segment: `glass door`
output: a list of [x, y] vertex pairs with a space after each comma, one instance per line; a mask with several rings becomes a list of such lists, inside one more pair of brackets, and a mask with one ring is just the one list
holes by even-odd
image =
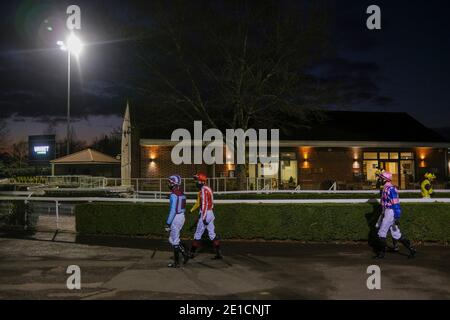
[[413, 189], [414, 179], [415, 181], [414, 174], [414, 164], [413, 160], [402, 160], [400, 161], [401, 175], [401, 188], [406, 189]]
[[381, 168], [382, 168], [392, 173], [392, 183], [395, 185], [400, 187], [400, 181], [399, 176], [400, 178], [399, 171], [399, 162], [385, 161], [380, 161]]
[[297, 170], [298, 164], [296, 160], [282, 160], [281, 163], [281, 182], [286, 189], [294, 189], [297, 185]]

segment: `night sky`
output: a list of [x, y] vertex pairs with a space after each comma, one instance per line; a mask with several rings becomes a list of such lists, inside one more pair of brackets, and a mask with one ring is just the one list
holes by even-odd
[[[120, 126], [122, 114], [127, 100], [136, 101], [138, 95], [132, 83], [141, 71], [135, 63], [136, 59], [132, 44], [133, 38], [122, 31], [133, 25], [151, 26], [147, 13], [131, 1], [3, 1], [0, 5], [1, 18], [0, 67], [0, 118], [8, 123], [10, 143], [25, 138], [29, 135], [56, 132], [61, 138], [65, 131], [67, 56], [57, 48], [56, 41], [65, 39], [65, 10], [70, 3], [80, 5], [82, 12], [82, 28], [80, 36], [86, 45], [78, 65], [72, 64], [72, 117], [77, 137], [89, 141]], [[450, 104], [448, 99], [450, 90], [450, 23], [447, 1], [326, 1], [332, 17], [331, 38], [335, 52], [333, 57], [314, 67], [311, 72], [326, 78], [341, 79], [355, 94], [353, 102], [343, 108], [351, 110], [392, 111], [408, 112], [429, 127], [450, 127]], [[382, 30], [369, 31], [366, 27], [366, 8], [371, 4], [380, 5], [382, 12]], [[296, 10], [296, 2], [284, 2]]]

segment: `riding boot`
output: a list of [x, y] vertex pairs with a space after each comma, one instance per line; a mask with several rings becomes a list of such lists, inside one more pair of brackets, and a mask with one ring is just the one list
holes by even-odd
[[185, 248], [183, 244], [181, 243], [180, 242], [179, 248], [181, 253], [183, 257], [183, 265], [184, 265], [188, 262], [189, 258], [189, 254], [187, 253]]
[[385, 257], [386, 247], [386, 238], [381, 238], [380, 236], [378, 246], [378, 250], [377, 255], [373, 258], [379, 259], [383, 259]]
[[196, 256], [195, 255], [197, 248], [199, 248], [201, 243], [199, 240], [193, 240], [191, 246], [191, 248], [189, 254], [189, 258], [192, 259]]
[[168, 266], [168, 267], [175, 268], [179, 268], [179, 253], [180, 251], [179, 246], [174, 246], [174, 259], [173, 263], [169, 263]]
[[223, 258], [222, 253], [221, 255], [220, 244], [220, 240], [216, 238], [217, 239], [213, 240], [213, 245], [215, 252], [215, 256], [211, 259], [215, 260], [218, 260]]
[[403, 245], [409, 250], [409, 254], [408, 258], [414, 258], [415, 254], [416, 254], [416, 250], [412, 247], [410, 241], [407, 239], [402, 237], [399, 241]]

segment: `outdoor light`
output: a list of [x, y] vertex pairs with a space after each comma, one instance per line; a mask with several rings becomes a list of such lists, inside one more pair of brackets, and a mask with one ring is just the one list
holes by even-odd
[[61, 41], [57, 41], [57, 45], [59, 46], [62, 51], [68, 51], [73, 54], [77, 57], [79, 56], [82, 50], [83, 46], [83, 45], [80, 39], [73, 33], [72, 32], [66, 41], [66, 42]]
[[156, 159], [158, 155], [158, 148], [155, 146], [153, 146], [148, 149], [148, 155], [150, 159], [151, 161], [152, 159], [152, 161]]
[[59, 46], [62, 51], [67, 51], [67, 47], [65, 45], [63, 41], [57, 41], [57, 45]]
[[82, 50], [83, 46], [81, 40], [72, 33], [67, 40], [67, 46], [68, 50], [76, 56], [78, 57]]
[[308, 160], [304, 160], [302, 167], [302, 168], [307, 169], [310, 167], [310, 162], [309, 164]]

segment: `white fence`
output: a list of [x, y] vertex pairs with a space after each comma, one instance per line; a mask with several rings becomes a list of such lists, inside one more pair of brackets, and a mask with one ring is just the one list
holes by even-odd
[[[159, 198], [168, 193], [167, 183], [167, 179], [161, 178], [138, 178], [128, 179], [82, 176], [49, 176], [47, 177], [30, 177], [30, 181], [26, 184], [26, 180], [10, 181], [10, 183], [27, 185], [29, 191], [37, 191], [45, 189], [61, 188], [69, 191], [75, 189], [80, 190], [105, 189], [112, 190], [117, 193], [124, 192], [133, 193], [135, 198], [148, 197], [155, 198]], [[342, 184], [335, 182], [331, 184], [329, 189], [322, 190], [312, 189], [310, 185], [282, 183], [277, 179], [273, 178], [246, 178], [244, 189], [238, 187], [237, 178], [222, 177], [208, 178], [208, 184], [216, 194], [251, 193], [326, 193], [330, 192], [349, 193], [373, 193], [377, 191], [374, 187], [368, 184], [361, 184], [359, 189], [355, 190], [342, 189]], [[191, 178], [182, 178], [182, 189], [186, 194], [197, 192], [195, 181]], [[416, 189], [412, 190], [402, 190], [399, 192], [420, 192]], [[450, 192], [450, 189], [441, 189], [434, 192]]]
[[[145, 192], [149, 191], [154, 192], [163, 192], [167, 190], [167, 179], [163, 178], [135, 178], [131, 179], [109, 178], [104, 178], [104, 182], [103, 187], [108, 187], [129, 186], [133, 187], [136, 192]], [[245, 191], [250, 191], [279, 190], [279, 183], [277, 179], [271, 178], [246, 178], [245, 185]], [[217, 177], [215, 178], [208, 178], [208, 185], [216, 192], [239, 191], [237, 178], [221, 177]], [[195, 181], [191, 178], [182, 178], [182, 188], [184, 192], [192, 192], [196, 190]]]

